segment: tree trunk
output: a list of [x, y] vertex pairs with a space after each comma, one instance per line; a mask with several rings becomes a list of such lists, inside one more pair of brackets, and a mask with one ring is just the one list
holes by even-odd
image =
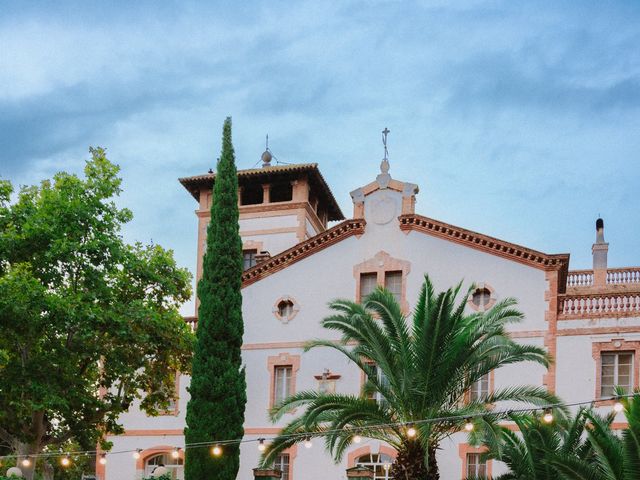
[[[31, 444], [20, 442], [16, 442], [14, 450], [18, 456], [17, 459], [17, 465], [21, 470], [23, 474], [23, 478], [26, 480], [32, 480], [34, 475], [36, 460], [33, 456], [33, 449]], [[21, 462], [27, 457], [30, 461], [30, 466], [24, 466]]]
[[391, 474], [395, 480], [440, 480], [436, 456], [437, 445], [430, 446], [428, 450], [428, 456], [425, 460], [425, 452], [420, 442], [414, 439], [407, 439], [399, 451], [394, 463], [391, 468]]

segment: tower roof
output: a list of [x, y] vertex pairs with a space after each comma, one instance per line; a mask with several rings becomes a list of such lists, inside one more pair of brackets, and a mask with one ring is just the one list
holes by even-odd
[[[316, 192], [320, 200], [327, 208], [329, 221], [341, 220], [345, 218], [331, 191], [319, 169], [317, 163], [308, 163], [306, 164], [276, 165], [242, 170], [238, 170], [238, 179], [240, 185], [255, 181], [268, 182], [293, 179], [300, 174], [306, 174], [312, 189]], [[198, 201], [200, 192], [202, 188], [211, 188], [215, 180], [215, 172], [201, 175], [179, 178], [180, 182], [191, 194]]]

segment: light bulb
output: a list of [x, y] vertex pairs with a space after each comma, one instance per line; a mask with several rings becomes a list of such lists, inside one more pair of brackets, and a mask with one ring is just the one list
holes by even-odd
[[172, 458], [177, 459], [179, 458], [180, 454], [179, 455], [179, 450], [178, 448], [174, 448], [174, 449], [171, 453]]
[[547, 409], [544, 414], [543, 417], [543, 421], [548, 424], [553, 422], [554, 419], [553, 414], [551, 409]]
[[259, 439], [258, 449], [260, 452], [264, 452], [266, 450], [266, 446], [264, 442], [264, 439], [260, 438], [262, 439]]
[[307, 437], [304, 441], [304, 447], [308, 449], [312, 447], [313, 443], [312, 445], [311, 439]]
[[416, 436], [417, 432], [417, 431], [413, 425], [410, 425], [407, 429], [406, 433], [409, 438], [412, 438]]
[[389, 470], [391, 465], [388, 463], [384, 463], [383, 466], [384, 470], [387, 471]]
[[71, 464], [71, 460], [66, 456], [60, 460], [60, 462], [63, 467], [67, 467]]
[[624, 407], [622, 403], [618, 400], [617, 399], [613, 406], [613, 410], [617, 413], [619, 413], [623, 411], [624, 409]]
[[29, 458], [27, 457], [28, 458], [24, 458], [21, 463], [23, 467], [29, 467], [31, 464], [31, 462]]
[[212, 455], [216, 456], [220, 456], [222, 453], [222, 449], [220, 446], [216, 445], [211, 450]]
[[132, 454], [133, 458], [137, 460], [138, 459], [141, 457], [141, 449], [136, 449], [136, 451]]
[[356, 434], [355, 436], [354, 434], [352, 441], [357, 444], [361, 442], [362, 441], [362, 437], [360, 435]]
[[102, 465], [106, 465], [107, 461], [106, 456], [106, 454], [102, 453], [99, 459], [99, 463]]
[[465, 431], [470, 432], [474, 430], [474, 426], [473, 422], [469, 419], [467, 419], [464, 426]]

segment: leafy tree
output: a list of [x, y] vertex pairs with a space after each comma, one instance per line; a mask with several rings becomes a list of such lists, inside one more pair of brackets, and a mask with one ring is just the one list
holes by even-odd
[[[231, 119], [227, 118], [223, 127], [222, 153], [218, 163], [211, 209], [211, 219], [207, 232], [207, 246], [203, 261], [203, 274], [198, 286], [198, 296], [199, 300], [197, 338], [193, 361], [193, 373], [189, 389], [191, 397], [187, 410], [185, 436], [187, 443], [208, 442], [223, 439], [242, 438], [246, 397], [245, 372], [241, 362], [241, 350], [243, 330], [241, 285], [242, 265], [242, 246], [239, 234], [239, 214], [237, 202], [238, 181], [231, 135]], [[186, 480], [231, 480], [236, 478], [239, 466], [239, 445], [226, 445], [222, 456], [212, 457], [206, 447], [186, 449], [185, 476]]]
[[[326, 433], [326, 446], [337, 462], [341, 459], [356, 434], [385, 441], [399, 452], [390, 472], [397, 479], [434, 480], [439, 478], [436, 451], [441, 441], [462, 428], [466, 416], [488, 412], [493, 404], [503, 401], [531, 402], [538, 405], [557, 400], [542, 387], [516, 386], [498, 390], [478, 400], [465, 401], [468, 390], [485, 375], [505, 365], [530, 361], [546, 366], [550, 360], [544, 350], [538, 347], [518, 344], [509, 337], [505, 326], [522, 320], [523, 315], [515, 309], [514, 299], [505, 299], [485, 313], [465, 313], [466, 299], [471, 290], [458, 302], [461, 284], [437, 294], [427, 275], [410, 323], [392, 294], [380, 288], [366, 298], [361, 305], [348, 300], [336, 300], [329, 305], [335, 314], [323, 320], [322, 325], [341, 334], [341, 341], [316, 340], [309, 343], [306, 348], [325, 347], [335, 349], [363, 371], [367, 379], [361, 396], [304, 391], [294, 395], [272, 409], [271, 416], [275, 422], [294, 408], [306, 407], [304, 413], [288, 424], [264, 455], [262, 464], [269, 465], [279, 452], [300, 440], [286, 435], [307, 432]], [[400, 426], [378, 429], [371, 426], [450, 417], [450, 421], [416, 423], [417, 437], [409, 437], [405, 427]], [[367, 397], [375, 393], [382, 401], [372, 401]]]
[[[13, 202], [11, 182], [0, 180], [0, 358], [0, 438], [15, 454], [26, 456], [57, 449], [71, 439], [85, 448], [93, 448], [105, 433], [121, 433], [117, 418], [136, 399], [141, 399], [141, 407], [151, 415], [167, 405], [174, 392], [175, 371], [189, 372], [193, 337], [178, 311], [179, 305], [190, 297], [190, 274], [176, 265], [172, 252], [157, 245], [127, 244], [121, 238], [121, 227], [133, 217], [129, 210], [117, 207], [114, 201], [120, 192], [119, 168], [107, 160], [103, 149], [94, 148], [84, 170], [84, 178], [62, 172], [38, 186], [23, 186]], [[23, 469], [28, 480], [34, 475], [32, 469]]]
[[[621, 398], [628, 427], [619, 435], [611, 429], [613, 414], [606, 417], [602, 417], [591, 411], [584, 413], [590, 425], [587, 429], [588, 440], [594, 452], [594, 459], [581, 459], [568, 462], [560, 460], [553, 463], [564, 478], [571, 480], [635, 480], [640, 478], [640, 393], [636, 393], [630, 398]], [[618, 389], [618, 394], [625, 393]]]
[[594, 471], [592, 466], [595, 456], [591, 443], [587, 439], [585, 433], [589, 415], [594, 413], [580, 408], [573, 417], [567, 417], [565, 408], [555, 410], [553, 423], [545, 423], [539, 416], [519, 413], [509, 415], [509, 419], [514, 423], [519, 431], [515, 432], [506, 426], [490, 425], [480, 431], [475, 440], [481, 439], [488, 451], [484, 458], [499, 460], [507, 465], [509, 472], [494, 478], [496, 480], [555, 480], [563, 477], [556, 465], [561, 464], [569, 468], [579, 468], [584, 471]]

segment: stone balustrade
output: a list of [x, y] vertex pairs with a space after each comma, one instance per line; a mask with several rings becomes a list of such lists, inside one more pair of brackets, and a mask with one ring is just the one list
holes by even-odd
[[593, 271], [589, 270], [577, 270], [568, 272], [567, 279], [567, 287], [580, 287], [589, 286], [593, 285], [594, 278]]
[[[607, 270], [606, 281], [606, 285], [629, 285], [640, 284], [640, 267], [629, 267], [625, 268], [616, 268]], [[567, 281], [567, 287], [589, 287], [594, 285], [594, 274], [592, 270], [575, 270], [568, 272]]]
[[638, 292], [626, 292], [597, 294], [575, 295], [568, 294], [559, 296], [559, 318], [578, 318], [601, 317], [640, 316], [640, 291]]

